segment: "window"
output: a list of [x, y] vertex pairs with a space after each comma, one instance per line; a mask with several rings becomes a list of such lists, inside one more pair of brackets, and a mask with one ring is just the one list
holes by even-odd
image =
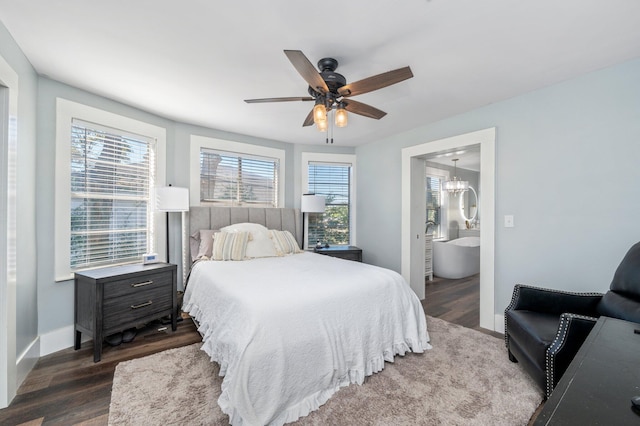
[[56, 101], [55, 217], [54, 261], [56, 282], [71, 279], [75, 271], [110, 265], [139, 262], [143, 253], [156, 251], [161, 258], [165, 258], [165, 215], [154, 210], [154, 188], [165, 185], [166, 129], [157, 126], [62, 99]]
[[435, 239], [442, 237], [441, 232], [442, 228], [441, 223], [441, 202], [442, 198], [441, 189], [443, 180], [438, 177], [432, 176], [426, 176], [426, 216], [425, 233], [432, 233]]
[[[344, 245], [355, 244], [354, 237], [354, 204], [353, 192], [354, 188], [354, 170], [355, 156], [334, 154], [315, 154], [307, 153], [303, 158], [303, 163], [307, 165], [306, 184], [306, 193], [312, 193], [325, 196], [325, 213], [308, 213], [307, 243], [307, 247], [313, 247], [318, 240], [329, 245]], [[339, 160], [351, 160], [346, 162]]]
[[70, 266], [73, 271], [99, 266], [136, 262], [140, 260], [143, 254], [152, 251], [153, 245], [148, 232], [153, 226], [153, 214], [150, 192], [155, 176], [155, 140], [137, 135], [128, 135], [121, 131], [73, 119], [71, 134], [70, 224]]
[[428, 232], [433, 234], [433, 238], [446, 238], [448, 234], [447, 220], [448, 216], [447, 212], [448, 206], [448, 197], [442, 195], [442, 186], [449, 176], [449, 171], [427, 166], [426, 171], [425, 187], [426, 213], [425, 233]]
[[274, 207], [278, 207], [278, 182], [279, 160], [274, 158], [261, 157], [223, 151], [219, 151], [201, 147], [200, 154], [200, 201], [222, 203], [228, 205], [248, 205]]
[[283, 207], [284, 197], [285, 165], [285, 150], [195, 135], [191, 135], [190, 154], [190, 205], [215, 204], [233, 206], [270, 207]]

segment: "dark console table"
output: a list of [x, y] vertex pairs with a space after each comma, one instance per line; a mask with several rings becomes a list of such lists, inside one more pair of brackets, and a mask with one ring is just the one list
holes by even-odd
[[636, 395], [640, 395], [640, 334], [635, 334], [633, 330], [640, 330], [640, 324], [605, 317], [601, 317], [576, 355], [535, 421], [535, 425], [640, 425], [640, 416], [632, 410], [631, 398]]

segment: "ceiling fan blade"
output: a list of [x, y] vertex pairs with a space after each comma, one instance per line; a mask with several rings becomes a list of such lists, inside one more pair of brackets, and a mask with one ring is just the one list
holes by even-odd
[[256, 103], [277, 102], [300, 101], [312, 101], [315, 99], [311, 97], [280, 97], [278, 98], [269, 98], [255, 99], [251, 99], [243, 100], [247, 103]]
[[346, 110], [352, 113], [375, 119], [380, 119], [386, 115], [386, 112], [380, 110], [376, 108], [366, 104], [349, 99], [345, 99], [343, 102]]
[[298, 50], [283, 50], [292, 64], [308, 84], [312, 88], [318, 92], [323, 94], [329, 92], [329, 89], [325, 82], [322, 78], [320, 74], [304, 54]]
[[314, 123], [313, 110], [313, 108], [309, 113], [305, 119], [305, 120], [303, 123], [303, 127], [309, 126], [313, 124]]
[[392, 85], [413, 77], [413, 74], [409, 66], [390, 71], [363, 79], [347, 85], [343, 86], [338, 89], [339, 94], [346, 97], [353, 96], [366, 93]]

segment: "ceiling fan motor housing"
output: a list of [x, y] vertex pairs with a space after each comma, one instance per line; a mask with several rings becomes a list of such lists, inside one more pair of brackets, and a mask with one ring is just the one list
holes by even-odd
[[317, 64], [318, 68], [321, 72], [326, 71], [334, 71], [336, 70], [338, 66], [338, 62], [336, 59], [332, 58], [323, 58], [319, 60]]
[[340, 74], [335, 72], [338, 66], [338, 61], [333, 58], [323, 58], [318, 61], [317, 66], [320, 71], [320, 75], [327, 85], [331, 92], [337, 94], [338, 89], [346, 84], [346, 80], [344, 76]]
[[327, 85], [329, 89], [332, 93], [337, 94], [338, 89], [346, 84], [346, 80], [344, 76], [338, 73], [331, 71], [324, 71], [320, 73], [320, 74]]

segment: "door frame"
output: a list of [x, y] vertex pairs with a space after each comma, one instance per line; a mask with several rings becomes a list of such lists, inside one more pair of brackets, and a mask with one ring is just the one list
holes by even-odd
[[17, 188], [16, 173], [17, 127], [18, 97], [18, 75], [0, 55], [0, 114], [0, 243], [0, 271], [4, 271], [0, 276], [0, 408], [6, 408], [17, 393], [16, 337], [16, 194]]
[[402, 149], [402, 205], [401, 234], [401, 273], [421, 300], [425, 298], [424, 268], [424, 210], [418, 201], [424, 199], [424, 157], [432, 153], [479, 144], [481, 148], [480, 208], [481, 224], [480, 239], [481, 243], [480, 270], [480, 326], [493, 331], [500, 329], [496, 327], [494, 278], [495, 272], [495, 157], [496, 128], [490, 128], [420, 144]]

